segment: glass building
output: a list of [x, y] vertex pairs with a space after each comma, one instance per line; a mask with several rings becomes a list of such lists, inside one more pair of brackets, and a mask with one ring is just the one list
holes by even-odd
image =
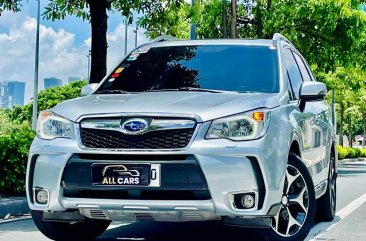
[[25, 88], [25, 84], [24, 82], [16, 81], [3, 81], [5, 82], [0, 82], [0, 108], [11, 108], [14, 106], [23, 106], [24, 104]]
[[52, 77], [48, 78], [44, 78], [44, 88], [46, 89], [59, 86], [62, 86], [62, 80], [55, 77]]

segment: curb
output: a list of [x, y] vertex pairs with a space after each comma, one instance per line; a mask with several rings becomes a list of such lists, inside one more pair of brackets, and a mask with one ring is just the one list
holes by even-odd
[[11, 197], [9, 198], [0, 198], [0, 219], [6, 219], [12, 216], [18, 216], [22, 215], [27, 214], [30, 212], [26, 198], [27, 197]]
[[365, 162], [366, 164], [366, 158], [348, 158], [344, 159], [338, 160], [338, 165], [341, 165], [348, 162]]

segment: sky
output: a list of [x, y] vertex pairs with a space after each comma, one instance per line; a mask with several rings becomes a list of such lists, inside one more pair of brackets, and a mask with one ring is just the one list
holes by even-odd
[[[56, 77], [62, 79], [66, 85], [68, 77], [88, 77], [88, 60], [87, 56], [90, 48], [90, 27], [89, 22], [69, 15], [65, 20], [61, 20], [53, 22], [48, 20], [41, 19], [40, 25], [39, 88], [43, 90], [43, 79], [47, 77]], [[18, 13], [7, 12], [3, 12], [0, 17], [0, 81], [21, 81], [26, 83], [25, 102], [29, 102], [33, 95], [35, 46], [36, 32], [36, 24], [37, 4], [36, 0], [23, 1], [22, 11]], [[109, 69], [119, 60], [123, 57], [124, 49], [124, 29], [125, 31], [124, 19], [120, 13], [109, 13], [107, 38], [108, 42], [108, 55], [107, 59]], [[135, 25], [133, 24], [128, 27], [128, 50], [133, 49], [135, 35], [133, 32]], [[148, 41], [144, 34], [142, 28], [138, 30], [138, 44], [142, 44]], [[41, 12], [48, 1], [41, 0]]]

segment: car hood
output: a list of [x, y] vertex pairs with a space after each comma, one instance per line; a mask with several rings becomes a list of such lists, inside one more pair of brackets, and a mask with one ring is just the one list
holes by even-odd
[[179, 91], [169, 91], [167, 92], [146, 92], [135, 94], [109, 94], [91, 95], [66, 101], [56, 106], [52, 109], [53, 112], [70, 120], [77, 121], [80, 117], [85, 115], [106, 114], [140, 113], [149, 114], [166, 114], [174, 116], [185, 115], [194, 115], [200, 118], [200, 121], [206, 121], [258, 108], [266, 108], [270, 109], [279, 106], [278, 94], [258, 93], [243, 93], [227, 92], [219, 93]]

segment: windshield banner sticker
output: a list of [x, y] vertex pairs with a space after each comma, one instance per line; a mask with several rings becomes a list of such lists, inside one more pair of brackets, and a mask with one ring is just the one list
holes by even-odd
[[130, 61], [134, 61], [138, 58], [139, 54], [137, 53], [132, 53], [128, 58], [127, 60]]
[[123, 67], [120, 67], [114, 72], [118, 74], [122, 72], [124, 69]]
[[133, 50], [133, 54], [142, 54], [146, 53], [151, 49], [149, 48], [145, 48], [147, 47], [143, 48], [140, 48], [134, 51]]

